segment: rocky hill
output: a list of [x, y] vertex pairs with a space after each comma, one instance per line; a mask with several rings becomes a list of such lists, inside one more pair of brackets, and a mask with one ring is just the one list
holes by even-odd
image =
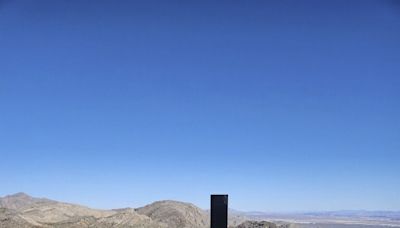
[[10, 195], [6, 196], [2, 198], [0, 198], [0, 207], [5, 208], [16, 210], [21, 210], [21, 209], [29, 207], [33, 205], [36, 205], [50, 203], [56, 202], [47, 199], [41, 198], [34, 198], [24, 193], [16, 193], [18, 194]]
[[174, 201], [158, 201], [144, 207], [136, 209], [139, 214], [146, 215], [155, 221], [166, 224], [169, 227], [174, 227], [189, 228], [196, 227], [203, 228], [209, 226], [209, 221], [208, 216], [205, 211], [204, 211], [190, 203], [185, 203]]
[[[175, 201], [159, 201], [137, 209], [128, 208], [124, 209], [106, 210], [98, 210], [78, 205], [60, 202], [43, 198], [35, 198], [23, 193], [0, 197], [0, 228], [45, 228], [49, 227], [64, 228], [121, 228], [125, 227], [130, 228], [204, 228], [209, 227], [209, 212], [201, 209], [192, 204]], [[230, 227], [239, 228], [262, 227], [269, 227], [274, 228], [274, 226], [256, 226], [252, 223], [246, 222], [238, 226], [236, 225], [245, 218], [236, 213], [230, 216]]]

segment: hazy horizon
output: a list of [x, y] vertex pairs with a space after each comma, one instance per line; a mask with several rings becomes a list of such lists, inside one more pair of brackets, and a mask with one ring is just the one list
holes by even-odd
[[202, 208], [208, 208], [210, 193], [225, 193], [230, 195], [230, 207], [242, 211], [300, 211], [381, 210], [400, 211], [400, 76], [400, 4], [395, 1], [185, 1], [100, 1], [0, 0], [0, 196], [21, 192], [36, 196], [81, 204], [96, 208], [117, 208], [143, 205], [158, 200], [169, 199], [190, 202]]

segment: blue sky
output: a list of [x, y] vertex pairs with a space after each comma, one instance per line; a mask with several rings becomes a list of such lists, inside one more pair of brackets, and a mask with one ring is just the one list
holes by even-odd
[[209, 193], [229, 193], [231, 207], [242, 210], [287, 211], [351, 209], [386, 210], [400, 210], [400, 4], [394, 1], [105, 1], [8, 1], [0, 1], [0, 196], [22, 191], [30, 194], [102, 208], [130, 207], [140, 206], [161, 199], [173, 199], [192, 202], [204, 208], [209, 207]]

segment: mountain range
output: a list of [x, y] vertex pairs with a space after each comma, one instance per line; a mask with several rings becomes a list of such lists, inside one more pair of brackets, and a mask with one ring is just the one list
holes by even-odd
[[[209, 212], [189, 203], [168, 200], [162, 201], [158, 201], [140, 208], [128, 208], [108, 210], [100, 210], [74, 204], [60, 202], [44, 198], [36, 198], [23, 193], [19, 193], [0, 198], [0, 228], [20, 228], [30, 228], [51, 227], [64, 228], [68, 227], [77, 228], [89, 227], [108, 228], [115, 227], [146, 228], [204, 228], [209, 227]], [[253, 222], [246, 221], [246, 218], [236, 213], [232, 213], [229, 218], [230, 227], [246, 228], [253, 227], [278, 227], [272, 223], [266, 223], [261, 226], [259, 226]]]
[[[120, 228], [124, 227], [131, 228], [206, 228], [210, 227], [209, 211], [200, 208], [190, 203], [169, 200], [159, 201], [137, 208], [127, 208], [107, 210], [101, 210], [75, 204], [61, 202], [44, 198], [36, 198], [23, 193], [19, 193], [0, 197], [0, 228], [47, 228], [51, 227], [60, 228]], [[357, 228], [361, 227], [376, 228], [386, 228], [400, 227], [400, 212], [380, 211], [343, 211], [321, 212], [287, 213], [243, 212], [230, 209], [228, 219], [229, 228], [345, 228]]]

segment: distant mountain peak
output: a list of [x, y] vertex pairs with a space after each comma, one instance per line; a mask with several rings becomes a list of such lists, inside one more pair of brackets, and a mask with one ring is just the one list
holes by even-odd
[[33, 198], [33, 197], [23, 192], [19, 192], [17, 193], [5, 196], [4, 198]]
[[42, 198], [36, 198], [22, 192], [21, 192], [10, 195], [8, 195], [4, 197], [0, 197], [0, 207], [3, 207], [15, 210], [22, 208], [31, 206], [37, 203], [44, 202], [49, 202], [50, 200]]

